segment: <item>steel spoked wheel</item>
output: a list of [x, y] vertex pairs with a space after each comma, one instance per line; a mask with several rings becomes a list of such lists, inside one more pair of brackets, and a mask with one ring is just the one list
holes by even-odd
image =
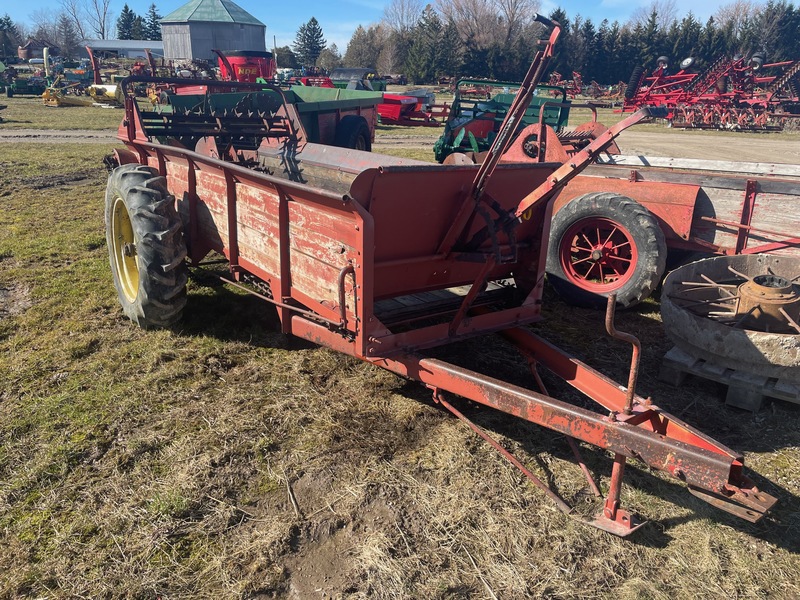
[[800, 270], [800, 258], [792, 256], [753, 254], [709, 258], [684, 265], [671, 272], [665, 280], [661, 300], [661, 314], [666, 333], [679, 349], [691, 356], [713, 364], [762, 377], [800, 384], [800, 285], [797, 281]]
[[588, 194], [573, 200], [561, 208], [553, 218], [548, 249], [547, 267], [548, 279], [554, 288], [567, 302], [580, 306], [594, 307], [605, 305], [607, 295], [617, 294], [617, 303], [622, 307], [630, 307], [647, 298], [658, 285], [665, 269], [666, 259], [666, 245], [664, 236], [655, 218], [646, 208], [629, 198], [612, 193], [602, 192]]
[[117, 196], [113, 200], [110, 237], [112, 241], [111, 250], [114, 256], [113, 265], [120, 283], [120, 290], [129, 302], [133, 302], [138, 294], [139, 282], [139, 270], [137, 265], [134, 234], [129, 214], [121, 197]]
[[165, 178], [153, 169], [139, 164], [127, 164], [115, 169], [109, 178], [106, 196], [106, 229], [110, 266], [119, 301], [126, 316], [143, 328], [169, 327], [181, 317], [186, 301], [187, 268], [184, 260], [187, 254], [182, 232], [182, 224], [174, 206], [174, 199], [167, 191]]
[[570, 282], [597, 293], [609, 293], [618, 288], [632, 277], [638, 254], [636, 246], [631, 235], [624, 226], [610, 219], [598, 217], [591, 217], [580, 221], [569, 228], [561, 240], [559, 251], [559, 259], [563, 270]]

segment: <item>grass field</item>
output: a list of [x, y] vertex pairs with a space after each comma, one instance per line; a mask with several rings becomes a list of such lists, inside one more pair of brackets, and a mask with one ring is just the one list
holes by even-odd
[[[193, 279], [184, 322], [170, 331], [142, 331], [123, 319], [111, 281], [103, 223], [104, 171], [101, 160], [111, 146], [0, 144], [0, 597], [5, 598], [630, 598], [794, 598], [800, 596], [800, 408], [777, 402], [755, 415], [724, 407], [718, 387], [694, 379], [678, 390], [657, 382], [658, 364], [669, 346], [660, 326], [657, 299], [618, 315], [617, 326], [645, 340], [639, 393], [742, 453], [760, 485], [781, 500], [771, 517], [754, 526], [729, 516], [690, 496], [683, 486], [631, 461], [622, 502], [653, 521], [624, 541], [567, 518], [467, 428], [431, 402], [428, 390], [374, 367], [278, 334], [274, 311], [259, 300]], [[456, 404], [585, 514], [597, 508], [562, 436], [462, 401]], [[607, 338], [599, 314], [569, 307], [548, 291], [545, 300], [546, 321], [536, 330], [619, 381], [625, 381], [629, 348]], [[524, 363], [503, 341], [491, 337], [438, 352], [444, 358], [522, 385], [532, 385]], [[611, 465], [605, 453], [585, 448], [585, 458], [605, 490]], [[113, 110], [65, 109], [81, 123]], [[551, 394], [579, 401], [573, 392], [548, 377]]]
[[122, 118], [123, 110], [114, 108], [88, 107], [46, 107], [40, 97], [27, 96], [8, 98], [2, 96], [0, 100], [0, 104], [7, 106], [0, 113], [3, 121], [0, 125], [0, 129], [44, 129], [67, 130], [116, 130]]

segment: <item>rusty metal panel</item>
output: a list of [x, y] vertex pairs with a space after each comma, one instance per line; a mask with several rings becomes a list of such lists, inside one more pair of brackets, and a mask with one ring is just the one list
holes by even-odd
[[[476, 167], [385, 167], [363, 189], [372, 196], [367, 205], [375, 223], [376, 295], [381, 296], [432, 289], [434, 280], [441, 288], [472, 282], [484, 262], [464, 263], [462, 259], [450, 257], [452, 261], [462, 263], [431, 268], [431, 259], [436, 259], [438, 246], [464, 203], [464, 194], [475, 175]], [[515, 165], [510, 167], [499, 167], [488, 188], [490, 194], [503, 209], [510, 212], [525, 195], [539, 185], [552, 171], [552, 165], [521, 168]], [[546, 206], [543, 202], [531, 208], [516, 228], [516, 242], [537, 248], [541, 238]], [[509, 264], [500, 264], [489, 276], [493, 278], [505, 277], [512, 268]], [[486, 220], [477, 217], [467, 231], [468, 237], [486, 226]], [[508, 244], [509, 240], [505, 232], [497, 232], [499, 245]], [[484, 251], [491, 251], [492, 242], [488, 240], [480, 247]], [[352, 186], [361, 191], [358, 177]]]
[[280, 272], [280, 254], [278, 221], [279, 209], [279, 198], [276, 192], [265, 190], [255, 190], [250, 186], [239, 183], [237, 196], [238, 200], [239, 250], [241, 257], [258, 265], [272, 276], [277, 276]]
[[555, 204], [556, 211], [573, 199], [594, 192], [613, 192], [630, 198], [645, 206], [656, 218], [667, 239], [689, 240], [691, 233], [693, 214], [701, 188], [696, 185], [686, 185], [613, 178], [578, 175], [560, 193]]
[[[359, 262], [355, 246], [358, 234], [352, 212], [327, 210], [320, 206], [299, 201], [289, 202], [289, 254], [292, 289], [330, 307], [337, 307], [339, 303], [339, 273], [352, 262]], [[352, 310], [354, 303], [353, 291], [350, 279], [345, 288], [347, 304]]]

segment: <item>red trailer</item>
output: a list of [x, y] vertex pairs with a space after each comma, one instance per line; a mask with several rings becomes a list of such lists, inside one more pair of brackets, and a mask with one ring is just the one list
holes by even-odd
[[[213, 250], [229, 263], [228, 282], [257, 295], [277, 309], [283, 331], [355, 357], [426, 385], [436, 401], [462, 419], [467, 420], [450, 401], [451, 393], [564, 433], [582, 467], [576, 439], [610, 451], [614, 457], [607, 493], [600, 513], [588, 523], [620, 536], [633, 532], [641, 525], [619, 502], [626, 460], [634, 458], [687, 484], [693, 494], [745, 519], [756, 521], [777, 501], [745, 476], [742, 456], [673, 417], [635, 393], [639, 341], [613, 328], [613, 301], [606, 319], [609, 334], [633, 346], [633, 361], [628, 386], [619, 385], [535, 335], [526, 325], [540, 321], [545, 259], [553, 195], [626, 127], [644, 116], [641, 112], [612, 128], [564, 164], [498, 165], [548, 61], [560, 28], [541, 16], [537, 18], [553, 30], [544, 49], [539, 51], [490, 153], [482, 165], [443, 166], [308, 143], [293, 105], [251, 92], [249, 102], [261, 108], [215, 128], [197, 118], [194, 135], [183, 129], [181, 148], [151, 135], [134, 98], [126, 92], [126, 119], [118, 135], [129, 149], [117, 152], [118, 166], [110, 176], [106, 199], [106, 226], [114, 282], [125, 314], [145, 328], [173, 324], [186, 306], [186, 267], [202, 268]], [[550, 396], [542, 384], [539, 390], [526, 389], [431, 357], [427, 349], [494, 332], [502, 332], [534, 366], [543, 364], [601, 406], [594, 412]], [[482, 430], [469, 423], [565, 512], [575, 516], [568, 505]], [[592, 490], [600, 497], [599, 488], [583, 466]]]

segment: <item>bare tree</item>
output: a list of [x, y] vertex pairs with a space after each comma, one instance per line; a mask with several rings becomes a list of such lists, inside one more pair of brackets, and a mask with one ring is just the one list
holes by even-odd
[[86, 0], [86, 13], [89, 30], [100, 39], [106, 39], [111, 31], [111, 0]]
[[503, 18], [506, 31], [506, 42], [507, 44], [518, 37], [533, 20], [539, 8], [539, 0], [495, 0], [495, 5], [499, 9], [499, 13]]
[[81, 0], [60, 0], [59, 4], [62, 8], [63, 13], [71, 20], [78, 34], [82, 40], [87, 38], [85, 25], [86, 23], [86, 15], [83, 4]]
[[382, 21], [385, 26], [391, 30], [400, 33], [407, 33], [412, 30], [417, 23], [423, 10], [423, 5], [421, 0], [392, 0], [384, 9]]
[[507, 44], [517, 37], [532, 21], [539, 6], [539, 0], [437, 0], [437, 8], [446, 21], [453, 21], [463, 42], [470, 41], [475, 47], [484, 48], [498, 42]]
[[632, 27], [639, 25], [645, 25], [654, 11], [657, 15], [657, 22], [658, 28], [662, 31], [667, 30], [672, 23], [677, 17], [678, 12], [676, 0], [651, 0], [649, 4], [640, 6], [633, 11], [627, 23]]
[[38, 9], [29, 15], [29, 19], [31, 23], [31, 35], [42, 40], [53, 44], [57, 38], [57, 16], [51, 11], [44, 9]]
[[761, 5], [751, 0], [734, 0], [734, 1], [720, 7], [714, 16], [715, 20], [720, 28], [725, 29], [730, 28], [731, 33], [737, 38], [739, 38], [748, 22], [751, 22], [758, 16]]
[[469, 41], [476, 47], [485, 48], [491, 45], [498, 37], [497, 23], [498, 19], [490, 0], [437, 0], [437, 6], [446, 21], [452, 21], [456, 26], [462, 40]]

